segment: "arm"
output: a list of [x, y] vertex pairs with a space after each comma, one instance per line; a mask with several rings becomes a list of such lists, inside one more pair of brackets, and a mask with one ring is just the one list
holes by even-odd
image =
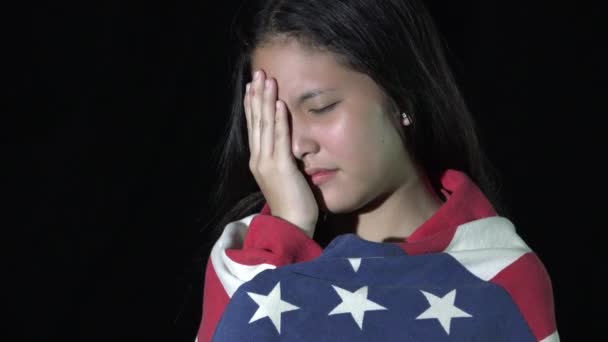
[[197, 337], [199, 342], [205, 342], [210, 341], [216, 326], [219, 321], [228, 302], [232, 296], [241, 285], [266, 269], [271, 269], [285, 265], [310, 260], [321, 254], [322, 248], [298, 227], [282, 219], [270, 215], [266, 204], [261, 214], [253, 215], [227, 225], [212, 250], [207, 266], [205, 278], [203, 298], [203, 316]]

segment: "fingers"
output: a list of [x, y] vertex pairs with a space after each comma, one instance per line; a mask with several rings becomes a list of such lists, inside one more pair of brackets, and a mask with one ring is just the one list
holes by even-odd
[[250, 133], [251, 135], [251, 155], [256, 159], [260, 154], [261, 134], [262, 104], [263, 98], [259, 95], [263, 95], [264, 76], [261, 71], [258, 71], [252, 82], [251, 89], [251, 98], [250, 102], [251, 106], [251, 113], [252, 125]]
[[251, 107], [251, 84], [247, 82], [244, 99], [243, 101], [245, 114], [246, 117], [247, 129], [248, 145], [251, 152], [252, 147], [252, 143], [251, 134], [252, 130]]
[[265, 79], [264, 86], [262, 109], [260, 123], [260, 132], [261, 137], [260, 146], [260, 154], [262, 158], [271, 158], [273, 154], [275, 134], [275, 114], [276, 110], [275, 106], [276, 98], [276, 88], [274, 80], [270, 79]]
[[290, 140], [287, 110], [285, 103], [279, 100], [275, 101], [276, 113], [275, 118], [274, 147], [274, 151], [275, 155], [279, 158], [291, 158], [291, 144]]
[[[247, 90], [243, 101], [245, 109], [245, 113], [247, 122], [248, 138], [252, 161], [256, 161], [260, 158], [272, 158], [275, 149], [277, 134], [276, 130], [277, 96], [277, 84], [275, 80], [270, 78], [266, 79], [264, 72], [260, 70], [251, 83], [247, 84]], [[287, 111], [284, 111], [285, 116]]]

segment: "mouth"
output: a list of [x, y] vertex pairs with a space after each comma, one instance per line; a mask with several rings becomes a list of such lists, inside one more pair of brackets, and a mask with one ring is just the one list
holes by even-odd
[[315, 185], [319, 185], [328, 181], [335, 176], [337, 170], [320, 170], [308, 175], [309, 180]]

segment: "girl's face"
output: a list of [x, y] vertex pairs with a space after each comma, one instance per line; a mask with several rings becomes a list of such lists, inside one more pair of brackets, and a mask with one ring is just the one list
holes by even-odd
[[[263, 69], [267, 78], [274, 78], [278, 85], [278, 98], [286, 104], [291, 120], [291, 142], [293, 155], [305, 169], [318, 168], [337, 170], [320, 184], [310, 184], [321, 209], [336, 213], [349, 213], [361, 208], [375, 199], [388, 195], [407, 182], [415, 173], [414, 167], [395, 127], [389, 119], [389, 115], [400, 116], [397, 112], [386, 112], [386, 100], [382, 91], [369, 76], [351, 70], [339, 64], [329, 53], [313, 52], [307, 49], [294, 40], [266, 45], [255, 50], [252, 56], [252, 71]], [[302, 96], [311, 92], [317, 95], [301, 100]]]

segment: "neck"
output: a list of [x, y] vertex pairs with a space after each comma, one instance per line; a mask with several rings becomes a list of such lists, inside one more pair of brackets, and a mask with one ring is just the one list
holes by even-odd
[[362, 238], [369, 241], [380, 242], [401, 241], [406, 238], [418, 227], [436, 212], [443, 202], [425, 182], [423, 178], [416, 175], [396, 189], [367, 205], [361, 210], [348, 215], [338, 215], [331, 218], [331, 227], [341, 227], [337, 234], [349, 232], [354, 232]]

